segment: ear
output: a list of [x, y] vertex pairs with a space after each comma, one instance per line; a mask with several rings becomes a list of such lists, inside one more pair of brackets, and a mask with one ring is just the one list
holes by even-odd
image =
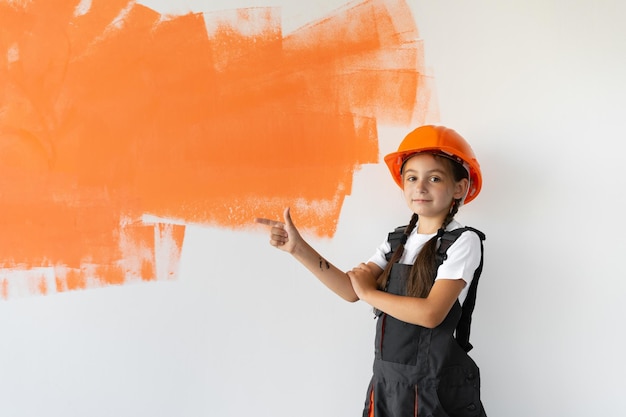
[[468, 191], [469, 184], [469, 180], [466, 178], [464, 178], [459, 181], [455, 183], [454, 196], [455, 199], [463, 199], [466, 195]]

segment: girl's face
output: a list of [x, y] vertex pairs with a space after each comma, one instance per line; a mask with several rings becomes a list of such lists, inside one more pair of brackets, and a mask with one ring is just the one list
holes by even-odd
[[437, 220], [441, 224], [449, 212], [454, 199], [464, 198], [469, 183], [467, 179], [455, 181], [450, 163], [442, 157], [437, 157], [431, 154], [423, 153], [411, 157], [405, 162], [402, 173], [404, 194], [408, 207], [422, 219], [428, 219]]

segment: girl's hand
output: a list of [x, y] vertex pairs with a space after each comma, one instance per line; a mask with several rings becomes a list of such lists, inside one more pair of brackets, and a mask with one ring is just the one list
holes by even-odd
[[375, 272], [381, 273], [378, 271], [373, 271], [371, 267], [368, 264], [362, 263], [346, 273], [349, 277], [354, 290], [359, 299], [366, 301], [367, 295], [369, 292], [377, 290], [377, 286]]
[[270, 232], [270, 244], [288, 253], [293, 254], [298, 244], [302, 241], [302, 237], [294, 225], [290, 215], [290, 209], [286, 208], [284, 212], [284, 222], [277, 221], [263, 218], [256, 218], [254, 222], [271, 227]]

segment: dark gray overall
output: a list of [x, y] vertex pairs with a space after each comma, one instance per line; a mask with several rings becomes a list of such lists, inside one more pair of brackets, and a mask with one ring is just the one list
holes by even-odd
[[[469, 341], [469, 329], [476, 296], [476, 288], [482, 267], [482, 253], [481, 262], [476, 272], [463, 307], [457, 300], [444, 321], [434, 329], [406, 323], [384, 313], [378, 317], [375, 342], [375, 358], [372, 377], [362, 417], [486, 417], [480, 398], [480, 382], [479, 369], [467, 353], [472, 347]], [[411, 266], [397, 263], [392, 266], [387, 289], [390, 294], [405, 295], [406, 282]], [[482, 246], [483, 234], [475, 229], [462, 228], [442, 235], [438, 258], [439, 266], [445, 258], [447, 249], [461, 233], [470, 230], [479, 234]], [[393, 248], [400, 228], [389, 237]]]

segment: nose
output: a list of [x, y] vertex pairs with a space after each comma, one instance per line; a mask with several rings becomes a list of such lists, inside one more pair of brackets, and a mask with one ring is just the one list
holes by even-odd
[[427, 186], [427, 180], [423, 179], [418, 179], [416, 180], [415, 181], [415, 190], [420, 193], [422, 193], [426, 192]]

